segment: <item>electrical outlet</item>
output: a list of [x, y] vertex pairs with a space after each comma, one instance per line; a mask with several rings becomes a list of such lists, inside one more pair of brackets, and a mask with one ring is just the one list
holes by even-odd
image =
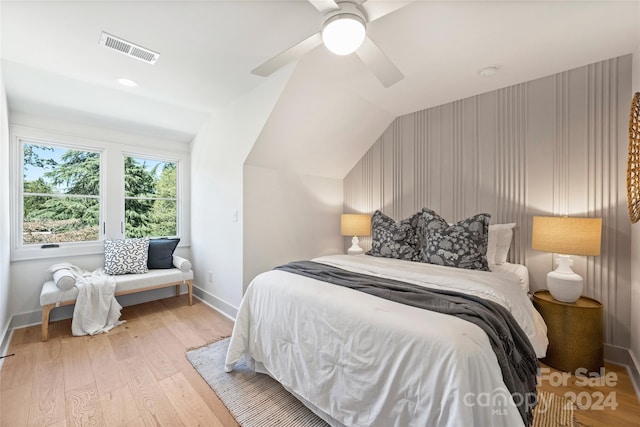
[[209, 283], [213, 283], [213, 274], [210, 270], [208, 273], [208, 281]]

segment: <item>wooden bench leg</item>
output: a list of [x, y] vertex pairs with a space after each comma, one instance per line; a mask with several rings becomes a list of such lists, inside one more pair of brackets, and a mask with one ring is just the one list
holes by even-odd
[[193, 286], [192, 281], [193, 280], [189, 280], [186, 282], [188, 290], [189, 304], [190, 306], [193, 305], [192, 293], [193, 289], [192, 291]]
[[181, 285], [176, 285], [175, 287], [176, 297], [179, 297], [180, 295], [180, 293]]
[[48, 341], [48, 333], [49, 319], [51, 310], [55, 307], [55, 304], [50, 304], [42, 307], [42, 314], [41, 337], [42, 342]]

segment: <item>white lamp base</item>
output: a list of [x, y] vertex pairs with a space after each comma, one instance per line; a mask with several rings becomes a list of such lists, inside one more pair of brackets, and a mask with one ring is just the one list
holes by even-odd
[[558, 255], [558, 266], [555, 270], [548, 273], [547, 278], [547, 283], [548, 289], [554, 299], [563, 302], [573, 303], [577, 301], [581, 295], [583, 290], [583, 281], [582, 277], [574, 272], [571, 268], [572, 261], [570, 255]]
[[351, 255], [360, 255], [364, 254], [364, 250], [359, 246], [359, 240], [357, 236], [352, 237], [352, 245], [348, 250], [348, 254]]

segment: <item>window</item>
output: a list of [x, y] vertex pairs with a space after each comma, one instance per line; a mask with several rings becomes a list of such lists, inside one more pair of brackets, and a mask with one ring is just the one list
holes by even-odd
[[124, 161], [125, 179], [125, 237], [148, 237], [173, 236], [177, 235], [177, 199], [176, 195], [177, 185], [177, 164], [172, 162], [138, 158], [126, 156]]
[[[85, 137], [73, 136], [71, 125], [62, 133], [14, 124], [11, 128], [12, 183], [11, 188], [12, 211], [11, 260], [76, 256], [103, 253], [104, 238], [157, 237], [180, 237], [180, 246], [189, 246], [189, 145], [137, 135], [104, 132], [100, 129], [79, 128]], [[108, 134], [113, 140], [103, 140], [103, 134]]]
[[40, 244], [83, 241], [97, 241], [100, 237], [99, 229], [100, 219], [100, 153], [89, 151], [71, 149], [27, 141], [21, 143], [23, 163], [22, 222], [22, 244]]

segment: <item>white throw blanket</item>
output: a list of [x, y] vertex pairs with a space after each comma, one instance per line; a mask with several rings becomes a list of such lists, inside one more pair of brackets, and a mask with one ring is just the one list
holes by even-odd
[[[92, 272], [85, 271], [76, 266], [69, 264], [63, 265], [76, 279], [75, 285], [78, 289], [78, 294], [75, 305], [72, 322], [72, 334], [75, 336], [94, 335], [107, 332], [124, 322], [119, 320], [122, 307], [115, 298], [116, 283], [114, 278], [104, 273], [101, 268]], [[62, 263], [53, 267], [63, 266]]]

